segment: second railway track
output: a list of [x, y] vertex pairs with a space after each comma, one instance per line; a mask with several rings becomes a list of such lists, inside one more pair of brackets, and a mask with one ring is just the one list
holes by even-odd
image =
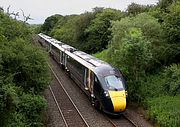
[[55, 79], [54, 78], [55, 82], [53, 83], [57, 85], [49, 86], [49, 87], [58, 108], [59, 112], [60, 113], [66, 127], [89, 127], [88, 123], [86, 121], [81, 114], [80, 111], [79, 111], [74, 103], [63, 86], [61, 82], [58, 78], [55, 73], [50, 66], [49, 66]]

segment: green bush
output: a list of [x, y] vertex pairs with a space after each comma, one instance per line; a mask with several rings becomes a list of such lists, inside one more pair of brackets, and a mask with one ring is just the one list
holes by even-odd
[[164, 81], [163, 82], [163, 89], [164, 93], [168, 95], [175, 96], [176, 94], [180, 94], [180, 65], [172, 64], [174, 65], [169, 66], [171, 67], [166, 67], [165, 71], [162, 73]]
[[97, 13], [95, 17], [96, 18], [92, 20], [91, 23], [84, 32], [87, 34], [87, 41], [84, 46], [86, 52], [93, 53], [100, 51], [107, 48], [108, 43], [111, 38], [111, 31], [108, 29], [111, 28], [111, 21], [114, 21], [119, 20], [123, 17], [123, 13], [121, 11], [113, 9], [107, 8], [108, 9], [103, 9], [101, 13]]
[[42, 116], [42, 111], [47, 107], [46, 102], [46, 101], [43, 97], [35, 95], [27, 94], [25, 94], [20, 97], [21, 100], [18, 106], [18, 109], [20, 113], [24, 114], [25, 118], [29, 121], [30, 126], [42, 126], [43, 124], [41, 122], [43, 117]]
[[47, 63], [47, 54], [39, 48], [35, 47], [30, 42], [32, 35], [28, 25], [24, 23], [14, 20], [10, 17], [1, 11], [0, 12], [0, 126], [5, 127], [34, 127], [38, 127], [43, 126], [42, 121], [42, 112], [46, 107], [46, 103], [44, 98], [40, 96], [45, 88], [49, 85], [50, 79], [50, 75]]
[[[141, 29], [133, 27], [129, 27], [131, 28], [126, 28], [126, 35], [123, 36], [122, 34], [119, 36], [122, 36], [120, 40], [116, 41], [119, 43], [115, 43], [114, 40], [111, 41], [113, 41], [110, 45], [110, 47], [111, 48], [107, 49], [106, 57], [107, 61], [120, 69], [123, 73], [127, 81], [127, 83], [129, 90], [129, 98], [132, 100], [138, 100], [139, 102], [139, 97], [140, 87], [139, 82], [141, 78], [145, 76], [145, 73], [148, 68], [150, 65], [152, 58], [152, 53], [151, 49], [152, 45], [142, 34], [142, 33]], [[120, 35], [116, 33], [114, 33], [115, 35], [113, 39], [117, 38], [115, 37]], [[113, 31], [114, 32], [117, 30]], [[113, 50], [114, 48], [114, 52]]]
[[30, 127], [30, 122], [29, 124], [26, 118], [23, 114], [16, 112], [13, 113], [12, 114], [11, 112], [10, 117], [6, 122], [4, 126], [7, 127]]
[[27, 25], [22, 22], [20, 22], [16, 20], [14, 20], [7, 15], [1, 11], [0, 12], [0, 38], [3, 35], [5, 37], [9, 40], [11, 40], [17, 38], [17, 37], [25, 39], [30, 38], [32, 33], [31, 32], [28, 25]]
[[167, 7], [167, 13], [164, 14], [163, 19], [164, 20], [163, 25], [164, 30], [166, 34], [167, 40], [171, 43], [180, 43], [179, 39], [180, 41], [180, 2], [179, 0], [175, 1], [177, 0], [174, 0], [171, 5]]
[[50, 75], [47, 64], [47, 59], [44, 54], [47, 54], [43, 51], [42, 51], [36, 47], [29, 43], [29, 44], [25, 41], [21, 39], [16, 39], [16, 40], [9, 42], [4, 43], [3, 49], [0, 49], [0, 52], [1, 56], [4, 75], [7, 76], [10, 74], [14, 75], [13, 76], [13, 82], [17, 83], [17, 85], [23, 87], [25, 90], [30, 91], [30, 90], [35, 93], [39, 93], [43, 91], [49, 83], [50, 77]]
[[158, 126], [165, 127], [179, 127], [180, 125], [180, 94], [176, 95], [178, 96], [164, 96], [156, 98], [149, 98], [147, 102], [147, 106], [148, 112], [149, 117], [155, 121], [160, 125]]
[[167, 67], [165, 67], [162, 71], [157, 74], [148, 76], [141, 81], [141, 90], [140, 94], [142, 99], [143, 100], [147, 99], [147, 94], [151, 99], [151, 97], [168, 96], [174, 96], [178, 94], [180, 94], [180, 65], [178, 64], [172, 64], [171, 66]]
[[18, 103], [19, 100], [18, 95], [16, 91], [18, 90], [18, 87], [14, 86], [14, 84], [8, 84], [6, 85], [0, 84], [1, 85], [0, 88], [0, 115], [1, 113], [0, 118], [0, 125], [2, 125], [10, 115], [11, 113], [16, 111], [16, 107]]
[[100, 59], [104, 61], [108, 61], [107, 60], [106, 56], [107, 50], [103, 50], [102, 52], [98, 52], [94, 54], [92, 54], [93, 56]]

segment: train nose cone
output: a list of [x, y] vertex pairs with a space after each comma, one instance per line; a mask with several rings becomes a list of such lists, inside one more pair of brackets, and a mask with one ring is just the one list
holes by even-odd
[[125, 110], [126, 106], [126, 99], [125, 90], [121, 91], [109, 91], [109, 94], [113, 105], [114, 111], [115, 112], [121, 112]]

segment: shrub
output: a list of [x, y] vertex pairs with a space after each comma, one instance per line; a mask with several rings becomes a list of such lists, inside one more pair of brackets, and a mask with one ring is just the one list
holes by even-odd
[[147, 102], [148, 113], [149, 117], [155, 121], [160, 125], [158, 126], [167, 127], [179, 127], [180, 125], [180, 94], [177, 94], [179, 95], [173, 97], [171, 96], [164, 96], [156, 98], [149, 98]]
[[25, 116], [24, 115], [24, 114], [16, 112], [13, 113], [12, 114], [11, 112], [10, 117], [6, 122], [4, 126], [7, 127], [30, 127], [30, 122], [29, 124]]
[[34, 127], [32, 126], [38, 127], [43, 126], [41, 117], [42, 118], [41, 114], [42, 110], [46, 107], [46, 103], [44, 99], [40, 96], [43, 91], [50, 82], [50, 75], [47, 64], [47, 54], [38, 48], [32, 45], [29, 40], [31, 40], [31, 31], [28, 27], [28, 25], [18, 21], [14, 20], [7, 15], [0, 11], [0, 126], [7, 127]]
[[47, 106], [45, 99], [42, 97], [41, 96], [28, 94], [25, 94], [20, 97], [21, 100], [18, 106], [18, 109], [20, 113], [24, 114], [25, 118], [29, 121], [30, 126], [42, 126], [43, 124], [41, 123], [42, 119], [42, 112]]
[[140, 86], [138, 82], [139, 82], [142, 76], [144, 78], [146, 69], [148, 68], [151, 60], [152, 59], [151, 44], [150, 42], [146, 40], [142, 34], [142, 33], [141, 29], [135, 28], [130, 28], [126, 30], [126, 35], [120, 40], [119, 41], [119, 47], [118, 44], [115, 48], [115, 51], [112, 51], [112, 49], [108, 49], [107, 52], [108, 52], [107, 55], [106, 59], [107, 59], [109, 63], [111, 63], [122, 71], [126, 78], [128, 87], [129, 87], [129, 91], [130, 99], [133, 100], [139, 100], [140, 98], [139, 99]]
[[172, 64], [172, 65], [163, 69], [159, 73], [154, 75], [148, 76], [141, 81], [141, 91], [140, 93], [143, 100], [146, 99], [147, 99], [147, 94], [149, 98], [153, 97], [157, 97], [166, 95], [169, 96], [174, 96], [178, 94], [180, 94], [180, 65], [178, 64]]
[[23, 87], [26, 91], [31, 91], [37, 94], [43, 91], [49, 83], [50, 77], [50, 75], [47, 64], [47, 59], [45, 55], [46, 53], [29, 43], [29, 44], [25, 41], [21, 39], [15, 39], [17, 40], [13, 41], [2, 44], [3, 45], [3, 49], [0, 49], [0, 53], [2, 56], [2, 60], [3, 72], [5, 76], [8, 76], [9, 74], [13, 75], [13, 82], [14, 82], [19, 86]]

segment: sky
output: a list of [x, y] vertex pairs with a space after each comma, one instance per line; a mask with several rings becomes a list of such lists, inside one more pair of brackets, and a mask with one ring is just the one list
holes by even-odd
[[141, 4], [145, 5], [150, 4], [155, 4], [159, 1], [157, 0], [73, 0], [75, 1], [71, 0], [0, 0], [0, 7], [4, 7], [3, 8], [6, 13], [8, 6], [10, 6], [10, 12], [19, 12], [20, 18], [19, 16], [18, 20], [23, 20], [22, 11], [21, 11], [22, 9], [24, 13], [26, 17], [27, 16], [30, 14], [30, 18], [34, 19], [32, 20], [28, 20], [28, 23], [33, 24], [42, 24], [45, 20], [48, 17], [55, 14], [65, 15], [78, 14], [84, 13], [86, 11], [92, 11], [92, 8], [98, 7], [113, 8], [118, 9], [124, 11], [127, 7], [127, 6], [133, 2], [138, 3], [136, 4]]

